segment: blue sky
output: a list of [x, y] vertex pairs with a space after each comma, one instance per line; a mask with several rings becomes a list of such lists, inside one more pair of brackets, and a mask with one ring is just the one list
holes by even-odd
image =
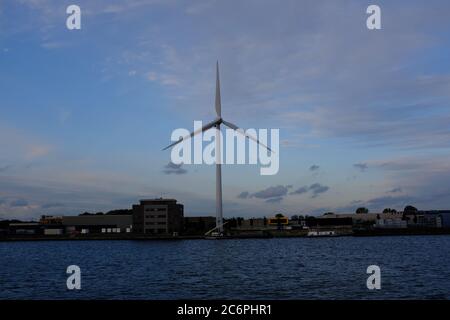
[[[215, 215], [214, 166], [185, 165], [179, 170], [167, 167], [171, 154], [160, 150], [169, 143], [172, 129], [192, 128], [194, 120], [210, 121], [214, 116], [214, 68], [216, 59], [220, 59], [223, 117], [245, 128], [280, 128], [280, 172], [274, 176], [260, 176], [258, 166], [225, 166], [223, 170], [224, 216], [260, 216], [283, 212], [287, 214], [318, 214], [327, 211], [352, 212], [359, 206], [367, 206], [374, 212], [390, 206], [401, 210], [408, 203], [424, 209], [450, 208], [450, 166], [449, 162], [450, 132], [450, 4], [446, 1], [198, 1], [156, 0], [97, 1], [2, 0], [0, 9], [0, 218], [32, 218], [44, 214], [76, 214], [83, 211], [100, 211], [129, 207], [143, 197], [174, 197], [185, 204], [186, 215]], [[371, 31], [366, 28], [366, 7], [377, 3], [382, 9], [382, 30]], [[66, 6], [78, 4], [82, 12], [82, 29], [69, 31], [66, 27]]]

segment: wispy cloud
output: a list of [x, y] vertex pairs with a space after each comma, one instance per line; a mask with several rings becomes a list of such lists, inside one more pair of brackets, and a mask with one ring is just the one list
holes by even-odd
[[315, 183], [308, 186], [304, 186], [299, 188], [294, 191], [289, 193], [291, 195], [300, 195], [305, 194], [309, 192], [311, 193], [311, 198], [315, 198], [317, 197], [321, 194], [327, 192], [330, 188], [330, 187], [323, 185], [319, 183]]
[[283, 197], [283, 196], [287, 195], [290, 186], [276, 185], [278, 186], [272, 186], [257, 192], [254, 193], [250, 196], [260, 199], [266, 199]]
[[168, 163], [168, 164], [164, 166], [163, 173], [168, 174], [174, 174], [179, 175], [186, 174], [187, 172], [187, 170], [183, 168], [182, 169], [182, 164], [180, 164], [178, 165], [171, 162]]
[[402, 192], [402, 188], [401, 187], [398, 187], [394, 188], [388, 191], [388, 193], [397, 193]]
[[314, 183], [316, 184], [312, 184], [309, 188], [309, 191], [313, 192], [311, 197], [314, 198], [318, 197], [321, 194], [327, 192], [330, 188], [327, 186], [322, 185], [318, 183]]
[[309, 188], [306, 186], [304, 186], [299, 188], [294, 191], [290, 192], [290, 195], [300, 195], [308, 192]]
[[245, 192], [241, 192], [237, 197], [237, 198], [242, 199], [247, 199], [250, 195], [251, 194], [247, 191], [243, 191]]
[[281, 197], [276, 197], [270, 198], [265, 200], [266, 203], [278, 203], [282, 201], [283, 199], [283, 197], [279, 196]]
[[28, 201], [24, 199], [18, 199], [11, 201], [10, 204], [11, 207], [25, 207], [29, 205]]
[[362, 172], [366, 171], [368, 168], [368, 164], [366, 163], [355, 163], [357, 164], [353, 164], [353, 167], [358, 169]]
[[[288, 191], [265, 198], [263, 193], [253, 197], [252, 190], [240, 198], [234, 212], [256, 206], [264, 210], [265, 201], [283, 201], [283, 206], [294, 211], [304, 208], [312, 211], [327, 207], [331, 209], [352, 201], [353, 196], [372, 206], [382, 205], [380, 199], [393, 203], [408, 199], [424, 207], [449, 207], [450, 169], [445, 163], [450, 145], [450, 67], [448, 62], [450, 2], [434, 1], [423, 3], [414, 0], [406, 7], [401, 3], [381, 1], [385, 21], [390, 21], [388, 31], [370, 32], [365, 27], [365, 4], [356, 0], [345, 3], [287, 0], [281, 5], [276, 1], [264, 1], [256, 6], [255, 2], [152, 0], [78, 1], [82, 9], [83, 29], [78, 33], [68, 33], [64, 26], [65, 2], [49, 0], [20, 0], [1, 7], [0, 18], [4, 23], [0, 34], [5, 41], [2, 61], [10, 68], [25, 62], [11, 53], [30, 50], [30, 56], [38, 56], [56, 67], [70, 51], [65, 45], [77, 47], [74, 65], [89, 66], [89, 72], [80, 72], [92, 78], [85, 86], [97, 89], [97, 76], [105, 76], [112, 87], [132, 91], [128, 99], [108, 108], [107, 122], [120, 124], [121, 132], [132, 132], [133, 140], [137, 135], [133, 129], [126, 131], [121, 105], [146, 105], [138, 111], [151, 109], [152, 116], [174, 120], [169, 123], [160, 122], [151, 129], [158, 139], [172, 130], [181, 111], [185, 120], [213, 115], [211, 103], [214, 98], [214, 63], [220, 59], [224, 111], [241, 125], [280, 128], [283, 159], [304, 159], [304, 148], [308, 148], [308, 159], [299, 166], [282, 161], [284, 174], [301, 179], [314, 177], [327, 168], [327, 180], [310, 189], [318, 179], [303, 182], [291, 190], [280, 182], [269, 182], [275, 189], [278, 183]], [[27, 99], [19, 101], [22, 85], [32, 80], [26, 75], [14, 74], [20, 84], [7, 99], [11, 102], [6, 119], [12, 119], [8, 129], [0, 122], [0, 162], [15, 166], [2, 171], [14, 174], [27, 163], [38, 160], [54, 169], [56, 175], [74, 171], [81, 175], [87, 171], [85, 167], [74, 168], [63, 163], [75, 154], [69, 145], [58, 145], [54, 142], [75, 134], [79, 148], [107, 169], [111, 164], [101, 152], [91, 155], [91, 150], [105, 144], [101, 138], [84, 142], [81, 133], [86, 128], [82, 106], [68, 106], [74, 113], [64, 137], [39, 122], [46, 117], [43, 105], [57, 100], [56, 95], [27, 95]], [[37, 187], [30, 194], [28, 185], [12, 193], [13, 182], [6, 183], [2, 175], [2, 188], [8, 195], [8, 201], [22, 196], [32, 204], [42, 205], [53, 201], [65, 204], [64, 212], [93, 205], [106, 206], [117, 196], [124, 197], [120, 183], [102, 184], [114, 191], [97, 199], [82, 192], [82, 187], [69, 190], [76, 203], [67, 205], [67, 198], [50, 187], [48, 199]], [[351, 174], [368, 171], [363, 180], [341, 181], [341, 172], [347, 169], [337, 161], [334, 166], [324, 150], [353, 155], [356, 147], [359, 155], [378, 153], [386, 159], [356, 163]], [[86, 109], [107, 103], [107, 91], [95, 90], [96, 94], [86, 105]], [[127, 150], [127, 161], [140, 152], [119, 143], [130, 139], [125, 135], [116, 141], [118, 150]], [[155, 174], [184, 174], [185, 168], [154, 167]], [[26, 115], [31, 117], [41, 112], [39, 119], [26, 119], [21, 125], [22, 110], [33, 110]], [[429, 154], [425, 162], [421, 157], [397, 158], [400, 154]], [[53, 175], [39, 166], [32, 169], [43, 177]], [[199, 179], [191, 178], [192, 185], [204, 185], [205, 179], [199, 174]], [[53, 48], [50, 61], [42, 54], [43, 48]], [[264, 184], [255, 180], [255, 190], [264, 191]], [[328, 194], [330, 182], [340, 197]], [[94, 174], [88, 180], [97, 185], [98, 175]], [[131, 162], [128, 169], [146, 171], [144, 167], [135, 168]], [[236, 185], [247, 185], [238, 177]], [[135, 179], [127, 183], [137, 189]], [[181, 187], [175, 186], [169, 192], [178, 192]], [[158, 196], [158, 186], [150, 193]], [[121, 37], [120, 43], [109, 40]], [[401, 191], [392, 192], [397, 186], [401, 186]], [[24, 39], [19, 46], [16, 39]], [[186, 202], [197, 203], [187, 197]], [[115, 173], [111, 169], [105, 176]], [[18, 213], [20, 207], [10, 212]], [[69, 180], [78, 178], [63, 176]]]
[[263, 199], [271, 203], [277, 203], [281, 201], [288, 195], [299, 195], [309, 193], [311, 194], [311, 198], [315, 198], [324, 193], [328, 191], [330, 187], [317, 183], [315, 183], [308, 186], [304, 186], [298, 188], [290, 192], [288, 191], [294, 187], [291, 185], [282, 185], [272, 186], [262, 190], [254, 193], [250, 193], [246, 191], [238, 195], [238, 198], [243, 199], [254, 198]]

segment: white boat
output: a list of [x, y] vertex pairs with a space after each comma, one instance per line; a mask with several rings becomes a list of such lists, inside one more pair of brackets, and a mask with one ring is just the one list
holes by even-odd
[[[220, 228], [217, 226], [205, 233], [205, 239], [214, 240], [221, 239], [225, 239], [230, 238], [222, 233], [222, 232], [215, 231], [215, 230]], [[222, 227], [228, 223], [229, 222], [226, 222], [221, 225]]]
[[334, 231], [309, 231], [307, 235], [309, 237], [332, 237], [337, 236], [336, 232]]
[[205, 239], [212, 240], [218, 240], [227, 238], [227, 236], [226, 236], [222, 233], [216, 232], [212, 232], [210, 233], [206, 235], [205, 234]]

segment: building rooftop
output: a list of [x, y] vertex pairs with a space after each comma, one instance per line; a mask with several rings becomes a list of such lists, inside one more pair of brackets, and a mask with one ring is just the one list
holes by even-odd
[[141, 203], [146, 202], [172, 202], [176, 203], [177, 201], [176, 199], [162, 198], [157, 198], [153, 199], [141, 199], [140, 201]]

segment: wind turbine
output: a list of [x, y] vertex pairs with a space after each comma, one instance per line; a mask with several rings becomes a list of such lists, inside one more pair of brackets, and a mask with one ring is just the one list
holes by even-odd
[[246, 133], [237, 126], [230, 122], [224, 120], [221, 115], [221, 99], [220, 90], [219, 67], [218, 60], [216, 66], [216, 81], [215, 104], [215, 108], [217, 116], [216, 119], [208, 123], [200, 129], [194, 131], [189, 135], [182, 138], [163, 149], [166, 150], [187, 139], [189, 139], [202, 132], [204, 132], [214, 127], [216, 128], [215, 146], [216, 166], [216, 228], [221, 237], [223, 234], [223, 222], [222, 199], [222, 185], [221, 162], [221, 143], [220, 126], [222, 124], [238, 132], [248, 138], [263, 146], [271, 152], [273, 151], [256, 138]]

